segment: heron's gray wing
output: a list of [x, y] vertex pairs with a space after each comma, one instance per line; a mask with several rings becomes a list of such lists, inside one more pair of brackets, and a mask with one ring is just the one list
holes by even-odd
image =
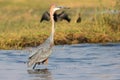
[[46, 51], [45, 51], [41, 49], [42, 50], [38, 50], [33, 56], [29, 57], [28, 66], [29, 67], [30, 67], [36, 63], [41, 62], [48, 58], [50, 55], [52, 51], [51, 49], [50, 49]]
[[30, 67], [34, 64], [40, 62], [41, 62], [48, 58], [52, 52], [53, 44], [51, 44], [50, 37], [43, 43], [43, 44], [37, 47], [37, 49], [36, 49], [30, 54], [28, 63], [28, 67]]
[[40, 22], [42, 22], [44, 20], [49, 21], [50, 19], [50, 14], [46, 11], [45, 11], [42, 16]]

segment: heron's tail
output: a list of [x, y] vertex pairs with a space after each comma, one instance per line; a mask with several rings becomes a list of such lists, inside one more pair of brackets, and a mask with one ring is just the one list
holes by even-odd
[[31, 55], [28, 59], [27, 66], [30, 67], [34, 65], [37, 61], [38, 57], [38, 54], [35, 54]]
[[27, 66], [30, 67], [32, 67], [34, 65], [35, 61], [35, 59], [29, 59], [28, 63], [27, 61]]

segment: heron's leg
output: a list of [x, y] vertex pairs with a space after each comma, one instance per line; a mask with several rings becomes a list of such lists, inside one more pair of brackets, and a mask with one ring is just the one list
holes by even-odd
[[48, 59], [49, 58], [45, 59], [42, 63], [47, 65], [48, 63]]
[[48, 58], [47, 58], [44, 63], [44, 64], [48, 65]]
[[33, 68], [34, 70], [37, 64], [36, 62], [35, 65], [34, 64]]

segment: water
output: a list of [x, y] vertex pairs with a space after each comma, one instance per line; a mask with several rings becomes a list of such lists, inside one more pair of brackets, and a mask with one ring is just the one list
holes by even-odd
[[37, 66], [37, 68], [42, 68], [40, 69], [32, 70], [28, 70], [27, 67], [26, 62], [28, 57], [28, 53], [26, 51], [14, 50], [1, 50], [0, 53], [0, 80], [120, 80], [120, 43], [109, 43], [107, 44], [83, 44], [71, 45], [59, 46], [55, 46], [54, 49], [52, 56], [49, 59], [49, 65], [47, 66]]

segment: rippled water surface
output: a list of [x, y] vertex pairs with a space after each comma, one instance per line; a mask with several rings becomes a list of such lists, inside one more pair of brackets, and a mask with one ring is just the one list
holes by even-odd
[[28, 57], [28, 53], [26, 51], [22, 50], [0, 50], [0, 80], [120, 80], [120, 43], [109, 43], [107, 44], [81, 44], [73, 45], [55, 46], [54, 48], [52, 56], [49, 59], [49, 65], [47, 66], [37, 66], [37, 69], [35, 70], [28, 70], [27, 67], [26, 62]]

